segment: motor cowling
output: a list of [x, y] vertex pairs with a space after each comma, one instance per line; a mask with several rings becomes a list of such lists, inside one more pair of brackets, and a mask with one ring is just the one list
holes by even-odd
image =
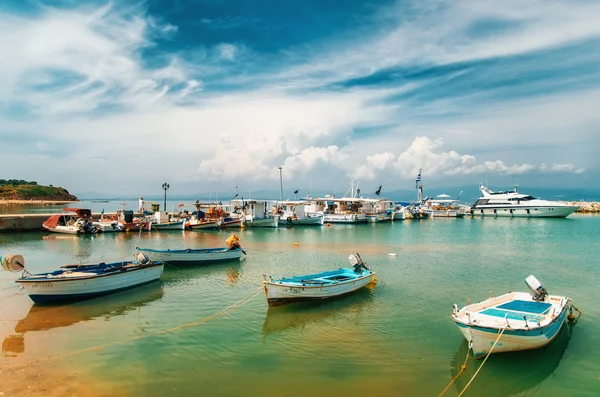
[[542, 283], [535, 277], [535, 276], [531, 275], [525, 279], [525, 282], [532, 293], [534, 301], [543, 301], [548, 294], [546, 289]]
[[144, 265], [142, 264], [146, 264], [150, 262], [150, 260], [147, 254], [143, 252], [138, 252], [137, 256], [136, 257], [138, 263]]

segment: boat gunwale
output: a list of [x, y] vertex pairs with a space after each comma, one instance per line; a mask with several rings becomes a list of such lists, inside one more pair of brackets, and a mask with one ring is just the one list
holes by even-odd
[[[15, 283], [43, 283], [54, 282], [77, 281], [93, 279], [127, 273], [144, 269], [152, 268], [158, 266], [164, 266], [164, 262], [156, 262], [149, 264], [138, 264], [129, 267], [121, 266], [120, 268], [116, 268], [112, 271], [108, 273], [92, 273], [88, 276], [64, 277], [49, 278], [47, 277], [51, 272], [45, 274], [46, 275], [45, 278], [29, 279], [31, 278], [22, 278], [15, 280]], [[44, 276], [43, 272], [42, 274], [35, 274], [31, 276]], [[114, 262], [120, 264], [121, 262]]]
[[368, 273], [352, 279], [336, 282], [328, 284], [312, 285], [294, 285], [287, 283], [280, 283], [268, 280], [263, 280], [263, 285], [265, 286], [269, 285], [276, 286], [282, 288], [287, 288], [291, 287], [296, 288], [319, 288], [336, 286], [343, 285], [354, 282], [362, 280], [366, 278], [375, 276], [375, 272], [371, 271], [367, 271], [370, 273]]
[[145, 252], [162, 253], [186, 254], [199, 253], [211, 253], [230, 252], [228, 251], [237, 252], [241, 252], [243, 249], [239, 248], [230, 249], [226, 247], [214, 248], [192, 249], [181, 249], [171, 250], [167, 249], [165, 250], [136, 247], [137, 251]]

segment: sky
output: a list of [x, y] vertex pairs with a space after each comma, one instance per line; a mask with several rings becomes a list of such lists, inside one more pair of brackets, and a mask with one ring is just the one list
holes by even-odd
[[487, 184], [510, 188], [515, 180], [523, 187], [599, 187], [600, 172], [600, 2], [592, 0], [555, 1], [551, 0], [300, 0], [153, 0], [141, 1], [7, 0], [0, 3], [0, 132], [2, 152], [1, 179], [25, 179], [67, 188], [73, 194], [161, 195], [163, 182], [170, 183], [170, 194], [203, 194], [220, 191], [279, 189], [280, 177], [285, 189], [345, 191], [353, 177], [363, 191], [413, 189], [419, 168], [428, 187]]

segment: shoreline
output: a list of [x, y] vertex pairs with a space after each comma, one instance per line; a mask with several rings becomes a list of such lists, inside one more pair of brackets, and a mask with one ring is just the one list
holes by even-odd
[[77, 200], [75, 201], [71, 200], [44, 200], [32, 199], [26, 200], [4, 199], [0, 199], [0, 205], [58, 205], [74, 203], [81, 202]]

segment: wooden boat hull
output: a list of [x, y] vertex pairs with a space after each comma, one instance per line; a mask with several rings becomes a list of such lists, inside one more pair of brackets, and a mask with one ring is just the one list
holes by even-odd
[[240, 219], [234, 219], [232, 220], [222, 221], [219, 223], [219, 227], [223, 229], [224, 228], [241, 228], [242, 224], [242, 220]]
[[[506, 328], [491, 353], [498, 353], [537, 349], [549, 344], [558, 334], [565, 320], [568, 310], [571, 306], [570, 298], [553, 296], [541, 303], [537, 302], [528, 302], [522, 298], [529, 294], [516, 292], [490, 299], [477, 304], [473, 304], [453, 313], [452, 318], [465, 338], [471, 345], [472, 351], [475, 358], [481, 358], [488, 354], [498, 337], [501, 330]], [[548, 305], [548, 312], [525, 312], [514, 309], [510, 310], [502, 310], [503, 306], [522, 303], [535, 305], [544, 304]], [[511, 294], [518, 297], [511, 300], [501, 300]]]
[[152, 229], [161, 231], [164, 230], [182, 230], [184, 226], [184, 222], [182, 221], [178, 221], [180, 222], [173, 222], [162, 224], [152, 224], [151, 227]]
[[278, 217], [274, 216], [274, 217], [261, 218], [257, 218], [250, 220], [246, 219], [243, 224], [247, 227], [278, 227]]
[[372, 215], [367, 215], [367, 222], [372, 223], [377, 223], [389, 221], [391, 220], [391, 216], [386, 214], [374, 214]]
[[365, 214], [360, 213], [358, 214], [323, 214], [323, 223], [339, 223], [346, 224], [365, 223], [367, 222], [367, 218]]
[[281, 228], [281, 226], [319, 226], [323, 224], [323, 216], [316, 216], [312, 217], [307, 217], [299, 218], [295, 219], [290, 217], [286, 218], [279, 218], [278, 224]]
[[193, 224], [193, 223], [186, 222], [185, 227], [186, 228], [184, 229], [197, 231], [198, 230], [217, 230], [219, 227], [216, 221], [210, 221], [209, 222], [205, 222]]
[[76, 301], [123, 290], [154, 281], [159, 279], [163, 272], [164, 264], [154, 264], [152, 265], [141, 265], [124, 271], [79, 278], [69, 279], [69, 278], [17, 280], [15, 281], [22, 286], [32, 300], [37, 303], [44, 303], [62, 301]]
[[364, 276], [345, 282], [329, 285], [320, 286], [312, 285], [302, 286], [296, 285], [280, 284], [276, 282], [264, 281], [264, 287], [268, 305], [271, 306], [277, 306], [291, 303], [307, 301], [328, 299], [344, 295], [355, 291], [369, 284], [374, 281], [374, 273], [368, 271]]
[[150, 260], [158, 262], [177, 263], [187, 263], [192, 264], [209, 263], [234, 260], [239, 260], [243, 252], [241, 249], [216, 248], [211, 249], [181, 250], [157, 250], [142, 248], [138, 248], [138, 251], [145, 253]]

